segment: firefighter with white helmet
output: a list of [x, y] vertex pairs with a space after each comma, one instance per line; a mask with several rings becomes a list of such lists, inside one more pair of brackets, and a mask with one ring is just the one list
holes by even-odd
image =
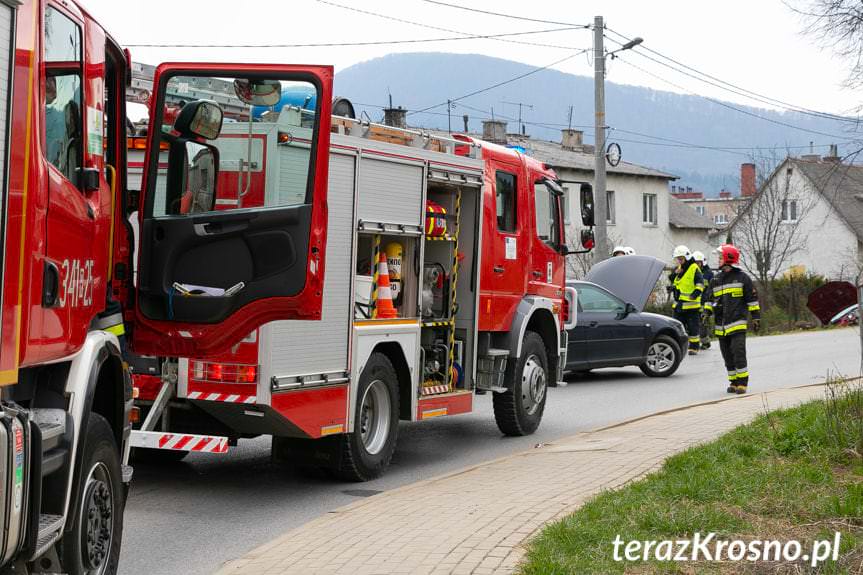
[[701, 270], [693, 258], [690, 249], [684, 245], [679, 245], [672, 250], [676, 266], [669, 277], [671, 292], [675, 300], [674, 317], [684, 323], [688, 336], [688, 355], [696, 355], [700, 349], [701, 311], [701, 297], [705, 287]]
[[626, 250], [624, 246], [617, 245], [612, 249], [611, 254], [612, 257], [616, 257], [626, 255]]
[[710, 283], [707, 296], [706, 309], [714, 314], [715, 322], [715, 334], [719, 337], [720, 348], [727, 371], [729, 384], [727, 388], [728, 393], [743, 394], [747, 391], [749, 376], [746, 354], [747, 315], [751, 317], [753, 328], [756, 333], [760, 328], [760, 307], [757, 296], [757, 291], [750, 277], [739, 268], [740, 252], [734, 245], [725, 244], [719, 247], [719, 271]]
[[[711, 348], [710, 321], [710, 315], [705, 308], [707, 300], [707, 289], [702, 295], [702, 309], [700, 321], [700, 339], [701, 349], [704, 350]], [[703, 277], [704, 285], [708, 287], [714, 276], [713, 272], [707, 262], [707, 259], [703, 253], [696, 250], [693, 254], [693, 258], [699, 266]]]

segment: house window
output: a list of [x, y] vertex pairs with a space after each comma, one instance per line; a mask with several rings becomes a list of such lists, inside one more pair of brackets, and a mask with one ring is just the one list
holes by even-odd
[[796, 200], [783, 200], [781, 208], [781, 221], [784, 223], [795, 223], [798, 219], [798, 208]]
[[498, 229], [503, 232], [516, 232], [516, 179], [515, 175], [505, 172], [499, 171], [496, 174], [496, 212]]
[[705, 207], [703, 206], [697, 206], [696, 205], [695, 210], [699, 215], [704, 216], [705, 214]]
[[607, 205], [606, 208], [606, 220], [608, 224], [616, 224], [615, 201], [615, 192], [610, 190], [606, 192]]
[[643, 194], [643, 224], [650, 225], [657, 225], [657, 198], [656, 194]]
[[536, 233], [538, 238], [546, 243], [556, 250], [560, 244], [560, 206], [557, 196], [552, 189], [547, 186], [542, 179], [534, 184]]
[[721, 214], [715, 214], [713, 218], [714, 224], [723, 225], [728, 224], [728, 218], [727, 214], [723, 213], [719, 213]]

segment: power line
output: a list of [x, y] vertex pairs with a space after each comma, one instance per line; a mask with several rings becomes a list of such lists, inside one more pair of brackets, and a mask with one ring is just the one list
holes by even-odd
[[[397, 22], [439, 31], [457, 34], [468, 35], [468, 33], [457, 30], [435, 26], [423, 23], [400, 18], [385, 14], [378, 13], [349, 6], [326, 0], [315, 0], [318, 2], [333, 7], [375, 17]], [[544, 43], [521, 41], [502, 38], [491, 38], [499, 41], [518, 44], [553, 48], [570, 50], [575, 48], [566, 46]], [[580, 25], [570, 26], [579, 29]]]
[[[641, 50], [647, 51], [659, 57], [669, 61], [687, 70], [726, 86], [719, 86], [702, 78], [695, 78], [701, 81], [739, 95], [753, 99], [769, 105], [781, 107], [788, 110], [821, 118], [847, 122], [857, 123], [859, 119], [810, 109], [785, 102], [747, 89], [699, 70], [650, 48], [642, 43], [641, 49], [635, 52], [645, 57]], [[605, 29], [628, 42], [632, 39], [609, 28]], [[653, 60], [680, 73], [692, 76], [665, 63]], [[620, 44], [622, 42], [605, 36], [610, 40]]]
[[551, 24], [556, 24], [570, 26], [576, 26], [585, 29], [589, 29], [593, 26], [590, 24], [575, 24], [567, 22], [562, 22], [526, 17], [484, 10], [432, 0], [420, 0], [422, 1], [431, 4], [456, 9], [477, 13], [524, 21]]
[[532, 70], [509, 79], [492, 85], [449, 100], [408, 113], [407, 115], [422, 113], [435, 108], [489, 91], [496, 88], [513, 82], [534, 74], [571, 59], [587, 51], [587, 48], [580, 51], [569, 55], [544, 66], [536, 68]]
[[195, 44], [191, 43], [183, 44], [126, 44], [124, 46], [140, 48], [295, 48], [318, 47], [344, 47], [382, 45], [440, 42], [479, 39], [500, 39], [506, 37], [540, 34], [577, 29], [569, 27], [529, 31], [505, 33], [419, 39], [384, 40], [380, 41], [306, 43], [288, 44]]
[[775, 124], [805, 132], [829, 137], [834, 139], [848, 141], [852, 141], [855, 139], [801, 127], [757, 114], [737, 107], [722, 101], [697, 93], [671, 81], [642, 68], [618, 56], [616, 59], [652, 77], [668, 84], [691, 95], [702, 98], [722, 107]]

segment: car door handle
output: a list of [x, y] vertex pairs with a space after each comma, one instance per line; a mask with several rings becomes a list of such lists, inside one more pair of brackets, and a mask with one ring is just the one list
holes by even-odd
[[589, 324], [590, 327], [597, 327], [599, 323], [598, 321], [594, 320], [595, 321], [591, 321]]
[[531, 272], [533, 276], [538, 278], [542, 276], [542, 272], [535, 270]]
[[493, 271], [497, 273], [503, 273], [505, 270], [503, 266], [500, 266], [496, 265], [493, 267]]

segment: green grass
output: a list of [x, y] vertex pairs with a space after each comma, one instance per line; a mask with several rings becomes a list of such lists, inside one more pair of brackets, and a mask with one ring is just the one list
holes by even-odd
[[[827, 399], [764, 415], [708, 444], [685, 451], [668, 459], [661, 470], [622, 489], [598, 495], [572, 515], [547, 527], [530, 545], [520, 572], [525, 575], [612, 573], [863, 573], [863, 388], [858, 384], [835, 384], [828, 389]], [[814, 572], [808, 564], [734, 563], [614, 562], [612, 542], [618, 534], [624, 542], [690, 538], [696, 533], [716, 532], [718, 539], [755, 539], [798, 540], [805, 547], [815, 539], [832, 539], [836, 530], [842, 534], [840, 561], [822, 563]]]

